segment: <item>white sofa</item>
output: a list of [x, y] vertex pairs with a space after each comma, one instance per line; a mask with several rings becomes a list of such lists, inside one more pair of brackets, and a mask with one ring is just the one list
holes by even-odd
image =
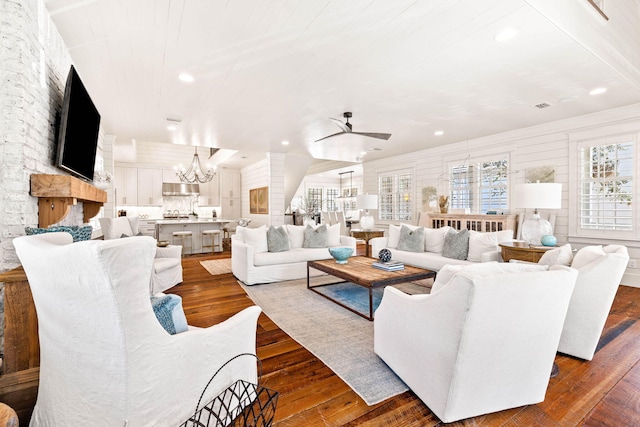
[[[278, 252], [269, 252], [267, 237], [267, 227], [249, 228], [238, 227], [236, 234], [232, 238], [232, 271], [236, 278], [249, 285], [305, 278], [307, 274], [307, 261], [312, 261], [332, 258], [327, 249], [332, 246], [347, 246], [356, 249], [356, 239], [351, 237], [340, 235], [340, 224], [328, 227], [328, 236], [327, 247], [313, 248], [303, 247], [305, 226], [283, 225], [288, 236], [289, 250]], [[314, 276], [325, 274], [319, 271], [311, 269], [309, 275]]]
[[485, 233], [469, 231], [469, 250], [466, 259], [459, 259], [443, 256], [445, 235], [452, 228], [448, 226], [436, 229], [425, 228], [425, 244], [423, 252], [416, 252], [398, 249], [400, 238], [400, 230], [403, 225], [413, 230], [420, 227], [404, 224], [399, 225], [390, 225], [387, 236], [374, 238], [369, 241], [372, 257], [377, 258], [380, 251], [385, 248], [391, 250], [393, 260], [402, 262], [406, 264], [439, 272], [446, 265], [467, 265], [477, 262], [502, 261], [498, 244], [507, 241], [513, 241], [514, 230], [507, 230]]
[[577, 270], [564, 266], [523, 265], [493, 262], [466, 266], [446, 266], [438, 275], [430, 295], [408, 295], [392, 287], [385, 288], [382, 301], [375, 314], [374, 329], [374, 350], [385, 362], [444, 423], [524, 405], [537, 403], [544, 400], [569, 301], [576, 281]]

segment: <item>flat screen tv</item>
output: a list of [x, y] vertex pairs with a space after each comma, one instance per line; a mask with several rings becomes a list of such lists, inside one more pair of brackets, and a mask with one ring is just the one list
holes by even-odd
[[74, 67], [71, 66], [66, 83], [61, 115], [60, 127], [58, 137], [57, 166], [79, 177], [89, 181], [93, 180], [100, 122], [101, 117]]

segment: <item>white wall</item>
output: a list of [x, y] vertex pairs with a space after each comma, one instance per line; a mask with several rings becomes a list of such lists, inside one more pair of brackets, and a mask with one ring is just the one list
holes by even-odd
[[[435, 186], [441, 194], [446, 194], [448, 187], [447, 178], [448, 174], [447, 165], [449, 161], [457, 160], [464, 161], [467, 156], [487, 158], [499, 153], [508, 153], [510, 174], [509, 181], [511, 188], [516, 184], [525, 183], [525, 172], [527, 168], [551, 165], [555, 167], [555, 182], [563, 183], [562, 209], [556, 211], [555, 235], [560, 243], [570, 242], [576, 248], [589, 244], [622, 244], [628, 247], [631, 258], [640, 259], [640, 243], [636, 240], [618, 240], [609, 236], [598, 239], [585, 239], [577, 236], [575, 230], [569, 230], [569, 194], [570, 184], [569, 163], [570, 135], [580, 134], [583, 139], [590, 134], [599, 137], [603, 136], [602, 129], [607, 129], [614, 134], [622, 132], [640, 134], [640, 104], [630, 106], [507, 133], [480, 138], [440, 147], [427, 149], [399, 156], [364, 163], [364, 192], [377, 193], [377, 181], [379, 173], [398, 169], [412, 169], [416, 178], [413, 195], [415, 203], [414, 222], [420, 209], [421, 189], [426, 186]], [[623, 281], [624, 284], [640, 287], [640, 269], [628, 269]], [[640, 194], [636, 191], [634, 197], [636, 201], [640, 200]], [[635, 224], [635, 228], [640, 228], [640, 222]], [[521, 213], [515, 209], [511, 212]]]

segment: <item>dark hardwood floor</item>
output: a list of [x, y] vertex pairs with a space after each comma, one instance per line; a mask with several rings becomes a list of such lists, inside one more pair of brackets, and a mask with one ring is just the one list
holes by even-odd
[[[541, 404], [526, 406], [478, 417], [447, 425], [485, 426], [640, 426], [640, 289], [621, 286], [618, 292], [596, 355], [590, 363], [559, 354], [556, 361], [560, 368], [559, 376], [551, 379], [545, 401]], [[257, 338], [257, 353], [263, 363], [263, 385], [279, 392], [275, 427], [302, 426], [434, 426], [443, 425], [415, 395], [409, 391], [374, 406], [367, 406], [349, 387], [318, 359], [279, 329], [266, 315], [262, 314], [259, 319]], [[229, 257], [229, 252], [212, 256], [194, 256], [183, 259], [184, 283], [168, 291], [182, 296], [184, 308], [190, 324], [205, 327], [221, 322], [252, 303], [231, 273], [212, 277], [199, 263], [204, 259]], [[28, 401], [22, 404], [34, 404]]]

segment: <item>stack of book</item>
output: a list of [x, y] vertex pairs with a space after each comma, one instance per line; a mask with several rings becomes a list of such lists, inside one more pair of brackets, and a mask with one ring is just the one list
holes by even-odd
[[404, 269], [404, 265], [402, 262], [398, 261], [393, 261], [383, 262], [377, 261], [372, 264], [374, 266], [373, 267], [388, 271], [391, 271], [400, 270]]

